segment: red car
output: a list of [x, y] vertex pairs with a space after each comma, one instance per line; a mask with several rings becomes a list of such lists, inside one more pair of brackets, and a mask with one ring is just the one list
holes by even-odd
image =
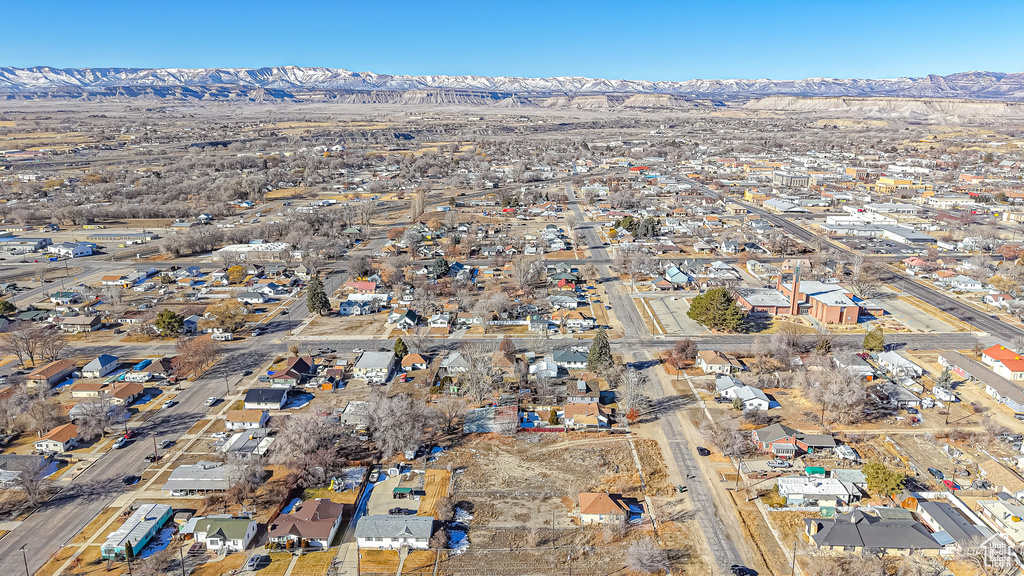
[[124, 433], [123, 437], [126, 439], [130, 439], [136, 436], [137, 434], [135, 430], [133, 429], [129, 429]]

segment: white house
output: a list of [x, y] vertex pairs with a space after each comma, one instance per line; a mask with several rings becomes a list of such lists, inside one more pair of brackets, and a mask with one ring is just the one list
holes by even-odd
[[707, 374], [729, 374], [741, 371], [744, 365], [737, 359], [733, 357], [724, 355], [716, 351], [705, 350], [698, 352], [695, 362], [695, 366], [701, 369]]
[[353, 369], [353, 376], [356, 378], [361, 378], [371, 382], [383, 383], [387, 380], [394, 368], [395, 358], [393, 352], [365, 352], [360, 355]]
[[745, 385], [731, 376], [719, 374], [716, 378], [716, 391], [721, 396], [732, 399], [739, 399], [743, 407], [742, 410], [769, 410], [770, 402], [766, 395], [759, 389]]
[[277, 410], [281, 409], [286, 401], [288, 390], [283, 388], [250, 388], [246, 393], [244, 400], [244, 410]]
[[196, 542], [204, 544], [208, 550], [230, 552], [238, 551], [247, 549], [255, 536], [258, 529], [258, 523], [254, 520], [247, 518], [235, 518], [228, 515], [212, 515], [207, 517], [192, 520], [194, 527], [193, 533]]
[[433, 531], [434, 518], [429, 516], [383, 515], [374, 515], [361, 518], [355, 528], [355, 535], [359, 549], [398, 549], [405, 547], [412, 549], [428, 549], [430, 537]]
[[226, 417], [226, 428], [230, 430], [240, 430], [260, 428], [265, 426], [269, 418], [269, 413], [265, 410], [247, 409], [245, 410], [229, 410]]
[[964, 275], [958, 275], [950, 280], [950, 286], [953, 290], [962, 291], [979, 291], [984, 289], [983, 284], [979, 281]]
[[65, 424], [52, 429], [38, 440], [34, 442], [34, 447], [37, 452], [65, 452], [77, 445], [78, 426], [74, 424]]
[[266, 295], [256, 292], [249, 291], [240, 293], [237, 297], [237, 300], [245, 304], [261, 304], [266, 303], [268, 299]]
[[834, 502], [841, 505], [845, 505], [860, 499], [860, 490], [851, 484], [846, 483], [834, 478], [823, 478], [803, 476], [794, 476], [790, 477], [781, 477], [777, 481], [779, 495], [785, 498], [788, 505], [814, 505], [820, 502]]
[[894, 376], [911, 376], [919, 378], [923, 375], [924, 369], [906, 358], [893, 351], [888, 351], [877, 354], [876, 359], [878, 364]]
[[102, 354], [85, 365], [82, 369], [82, 376], [85, 378], [101, 378], [117, 368], [119, 361], [118, 357], [106, 354]]

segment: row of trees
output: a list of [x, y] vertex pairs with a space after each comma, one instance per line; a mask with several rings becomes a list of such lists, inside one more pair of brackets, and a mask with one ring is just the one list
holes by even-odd
[[8, 326], [7, 331], [0, 334], [0, 352], [15, 356], [23, 367], [35, 363], [37, 359], [45, 361], [56, 361], [68, 346], [67, 336], [54, 326], [28, 322], [18, 321]]

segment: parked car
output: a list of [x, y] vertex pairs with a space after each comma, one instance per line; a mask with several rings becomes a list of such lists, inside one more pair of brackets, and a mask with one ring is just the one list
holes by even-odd
[[776, 459], [767, 461], [767, 466], [771, 468], [788, 468], [792, 467], [792, 464], [784, 460]]
[[122, 448], [128, 444], [128, 440], [123, 437], [119, 438], [113, 443], [112, 448], [117, 449], [118, 449]]
[[263, 331], [262, 328], [257, 328], [251, 332], [251, 336], [255, 337], [261, 335]]
[[256, 571], [261, 563], [263, 562], [264, 556], [260, 554], [255, 554], [249, 558], [245, 565], [245, 570], [252, 571]]
[[939, 470], [930, 466], [927, 470], [930, 475], [937, 480], [944, 480], [945, 478], [944, 474]]
[[158, 458], [157, 457], [154, 453], [151, 453], [146, 456], [145, 460], [149, 462], [156, 462]]
[[205, 400], [205, 405], [209, 407], [214, 405], [219, 401], [219, 397], [210, 397]]
[[221, 439], [229, 437], [230, 434], [227, 432], [221, 431], [223, 432], [216, 432], [212, 434], [212, 437], [216, 438]]
[[176, 400], [167, 400], [162, 404], [162, 408], [168, 408], [176, 404]]
[[738, 565], [732, 565], [730, 568], [731, 573], [735, 576], [752, 576], [756, 574], [756, 573], [745, 567]]
[[378, 470], [374, 470], [370, 473], [369, 478], [369, 482], [377, 482], [380, 476], [380, 471]]
[[165, 450], [171, 447], [175, 444], [175, 440], [165, 439], [159, 443], [159, 448]]
[[140, 480], [140, 477], [135, 475], [126, 475], [121, 480], [122, 484], [126, 485], [130, 485], [134, 484]]
[[700, 456], [705, 457], [710, 456], [711, 452], [711, 451], [704, 447], [697, 447], [697, 452]]
[[130, 439], [136, 436], [137, 434], [136, 430], [132, 429], [127, 429], [123, 436], [126, 439]]
[[252, 371], [250, 370], [244, 370], [241, 374], [242, 377], [248, 376], [252, 374]]

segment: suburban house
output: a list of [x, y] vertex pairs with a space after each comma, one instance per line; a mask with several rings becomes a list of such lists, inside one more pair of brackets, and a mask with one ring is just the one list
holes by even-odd
[[254, 305], [263, 304], [268, 301], [268, 297], [264, 294], [252, 291], [239, 293], [236, 298], [240, 303]]
[[229, 410], [226, 416], [226, 428], [229, 430], [243, 430], [261, 428], [265, 426], [269, 418], [269, 414], [266, 410], [248, 409], [242, 410]]
[[877, 363], [888, 372], [894, 376], [901, 377], [922, 377], [924, 370], [920, 366], [894, 351], [888, 351], [879, 353], [875, 356]]
[[588, 353], [578, 348], [574, 348], [554, 350], [553, 355], [554, 362], [559, 366], [568, 370], [579, 370], [586, 369], [588, 361]]
[[694, 366], [701, 369], [707, 374], [730, 374], [742, 371], [744, 367], [743, 363], [736, 358], [714, 351], [708, 350], [698, 351]]
[[429, 364], [428, 360], [419, 353], [410, 353], [402, 358], [401, 367], [403, 372], [407, 372], [419, 370], [425, 370]]
[[167, 481], [160, 490], [171, 497], [186, 497], [206, 494], [210, 492], [223, 492], [228, 490], [232, 483], [229, 477], [229, 470], [220, 462], [211, 462], [201, 461], [193, 465], [181, 465], [172, 471]]
[[287, 389], [281, 388], [250, 388], [246, 393], [244, 401], [244, 410], [278, 410], [282, 408], [287, 398]]
[[551, 313], [551, 320], [571, 331], [576, 332], [591, 330], [595, 327], [595, 320], [589, 317], [577, 310], [559, 310]]
[[214, 515], [198, 519], [194, 524], [193, 534], [196, 542], [204, 544], [208, 550], [228, 552], [228, 553], [247, 549], [255, 536], [258, 528], [258, 523], [254, 520], [247, 518], [236, 518], [229, 515]]
[[788, 505], [799, 506], [826, 504], [831, 506], [840, 505], [847, 505], [860, 499], [861, 495], [860, 490], [835, 478], [823, 478], [812, 476], [785, 476], [777, 479], [778, 492], [780, 496], [785, 498]]
[[344, 505], [324, 498], [310, 501], [303, 501], [295, 505], [289, 513], [279, 515], [268, 527], [268, 540], [283, 545], [291, 541], [296, 547], [305, 542], [305, 546], [326, 548], [330, 546], [340, 525]]
[[118, 357], [107, 354], [102, 354], [85, 365], [81, 370], [83, 378], [101, 378], [117, 368], [119, 361]]
[[934, 538], [951, 552], [960, 551], [978, 545], [993, 535], [992, 531], [986, 526], [973, 523], [959, 510], [948, 502], [936, 501], [925, 501], [919, 503], [916, 511], [922, 522], [932, 530]]
[[752, 439], [755, 446], [759, 451], [772, 454], [778, 457], [794, 457], [799, 453], [816, 453], [821, 451], [834, 449], [836, 445], [834, 438], [827, 434], [807, 434], [799, 432], [782, 424], [777, 423], [752, 431]]
[[38, 440], [34, 442], [33, 446], [37, 452], [65, 452], [77, 446], [78, 426], [74, 424], [65, 424], [53, 428]]
[[27, 386], [32, 387], [41, 386], [47, 389], [64, 380], [75, 371], [76, 365], [74, 361], [70, 359], [66, 359], [53, 362], [32, 371], [26, 377]]
[[599, 524], [606, 524], [617, 525], [623, 523], [628, 516], [628, 508], [619, 500], [606, 493], [592, 493], [587, 492], [579, 494], [579, 514], [582, 525]]
[[172, 507], [165, 504], [141, 504], [120, 527], [109, 535], [101, 547], [101, 559], [123, 559], [126, 555], [126, 547], [130, 544], [133, 555], [137, 555], [149, 542], [149, 541], [172, 516]]
[[394, 368], [395, 362], [394, 352], [362, 352], [353, 369], [353, 376], [356, 378], [361, 378], [366, 380], [370, 383], [382, 383], [386, 382]]
[[136, 382], [115, 382], [108, 383], [100, 382], [78, 382], [73, 385], [71, 392], [72, 397], [77, 399], [98, 398], [104, 395], [110, 399], [110, 403], [114, 405], [129, 405], [144, 394], [144, 387]]
[[844, 370], [861, 379], [871, 381], [874, 377], [874, 370], [866, 360], [855, 354], [847, 352], [833, 354], [832, 359], [835, 366], [841, 370]]
[[398, 549], [405, 547], [412, 549], [429, 549], [429, 540], [433, 532], [434, 517], [428, 516], [386, 515], [365, 516], [359, 519], [354, 532], [359, 549]]
[[97, 315], [86, 315], [82, 316], [74, 316], [64, 317], [59, 320], [59, 326], [62, 331], [73, 333], [89, 332], [97, 330], [102, 324], [100, 317]]
[[310, 357], [294, 356], [288, 358], [283, 367], [268, 374], [269, 381], [274, 387], [281, 386], [288, 387], [299, 386], [310, 376], [315, 375], [317, 371], [314, 360]]
[[608, 418], [600, 404], [596, 402], [568, 402], [564, 405], [563, 414], [564, 422], [567, 427], [579, 429], [586, 429], [607, 428], [609, 424]]
[[716, 387], [716, 393], [720, 396], [734, 400], [738, 399], [742, 406], [742, 410], [768, 410], [770, 406], [770, 402], [764, 392], [759, 389], [745, 385], [741, 382], [730, 375], [724, 374], [718, 374], [715, 381]]
[[838, 514], [833, 518], [805, 518], [805, 532], [811, 545], [819, 549], [829, 551], [877, 554], [908, 554], [912, 551], [922, 555], [938, 555], [941, 546], [932, 536], [924, 525], [910, 518], [889, 519], [868, 514], [860, 509], [846, 514]]

